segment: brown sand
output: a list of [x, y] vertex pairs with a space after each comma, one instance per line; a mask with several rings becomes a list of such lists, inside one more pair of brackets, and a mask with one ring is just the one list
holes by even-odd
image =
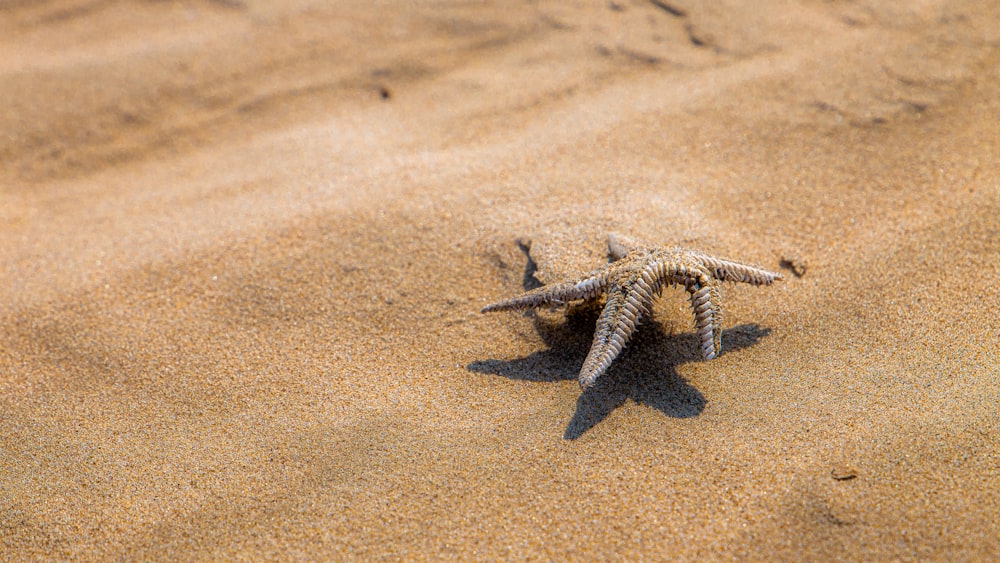
[[[692, 2], [345, 2], [19, 0], [0, 2], [0, 544], [3, 559], [574, 558], [994, 559], [1000, 556], [1000, 10], [998, 2]], [[596, 388], [581, 395], [575, 379], [593, 331], [594, 311], [480, 315], [480, 306], [522, 290], [528, 261], [514, 241], [529, 237], [540, 280], [550, 280], [600, 265], [609, 230], [777, 267], [806, 268], [773, 288], [727, 287], [724, 355], [700, 362], [682, 290], [667, 290], [654, 315]]]

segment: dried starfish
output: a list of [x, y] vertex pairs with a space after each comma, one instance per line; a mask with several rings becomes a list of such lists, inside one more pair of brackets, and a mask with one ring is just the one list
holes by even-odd
[[676, 248], [653, 248], [640, 245], [622, 236], [613, 234], [608, 237], [610, 263], [587, 274], [576, 281], [546, 285], [483, 308], [482, 312], [532, 309], [545, 305], [561, 305], [572, 300], [592, 300], [606, 293], [606, 303], [598, 320], [592, 346], [579, 374], [579, 383], [583, 389], [589, 388], [608, 368], [632, 336], [642, 318], [651, 314], [653, 298], [661, 294], [664, 286], [682, 285], [690, 294], [697, 334], [701, 342], [701, 351], [704, 359], [714, 359], [721, 351], [722, 318], [720, 286], [723, 281], [742, 282], [754, 285], [769, 285], [783, 276], [754, 266], [714, 257], [695, 251]]

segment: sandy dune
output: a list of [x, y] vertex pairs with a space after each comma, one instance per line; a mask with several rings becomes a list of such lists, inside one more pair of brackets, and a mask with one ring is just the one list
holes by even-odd
[[[15, 0], [0, 2], [0, 546], [4, 559], [638, 559], [719, 557], [787, 560], [1000, 559], [1000, 6], [996, 2], [730, 1], [343, 2]], [[683, 290], [667, 290], [638, 335], [594, 388], [581, 394], [575, 378], [590, 344], [597, 310], [580, 306], [530, 315], [478, 313], [483, 305], [605, 262], [604, 236], [614, 230], [654, 244], [683, 245], [781, 270], [786, 280], [773, 287], [726, 286], [723, 355], [701, 362]]]

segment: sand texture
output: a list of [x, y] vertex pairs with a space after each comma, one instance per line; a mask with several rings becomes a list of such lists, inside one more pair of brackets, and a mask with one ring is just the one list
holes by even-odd
[[[508, 559], [997, 560], [1000, 554], [1000, 4], [992, 0], [896, 2], [868, 0], [521, 2], [0, 0], [0, 560], [485, 560]], [[576, 377], [589, 348], [599, 308], [589, 307], [482, 315], [479, 308], [533, 286], [586, 272], [605, 262], [607, 232], [756, 263], [786, 278], [772, 287], [725, 285], [723, 354], [702, 362], [684, 290], [668, 288], [635, 338], [595, 387], [581, 394]]]

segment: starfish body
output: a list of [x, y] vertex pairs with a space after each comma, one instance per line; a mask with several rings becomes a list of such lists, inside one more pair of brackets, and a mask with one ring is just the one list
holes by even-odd
[[574, 281], [546, 285], [505, 300], [483, 307], [482, 312], [533, 309], [544, 305], [556, 306], [578, 300], [593, 300], [605, 294], [606, 302], [598, 321], [591, 348], [579, 374], [579, 383], [584, 390], [590, 387], [608, 368], [631, 338], [643, 318], [651, 315], [653, 299], [661, 294], [665, 286], [683, 286], [689, 294], [702, 356], [705, 360], [715, 358], [721, 351], [722, 316], [720, 286], [723, 281], [748, 283], [752, 285], [768, 285], [783, 278], [778, 274], [750, 265], [711, 256], [695, 251], [678, 248], [655, 248], [643, 246], [618, 235], [608, 235], [608, 245], [611, 262]]

